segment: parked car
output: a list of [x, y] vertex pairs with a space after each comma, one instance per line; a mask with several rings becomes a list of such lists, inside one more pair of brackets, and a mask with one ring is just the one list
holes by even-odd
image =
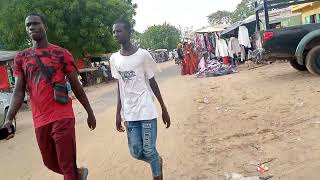
[[157, 63], [160, 63], [165, 62], [169, 60], [169, 54], [167, 49], [158, 49], [153, 51], [152, 50], [151, 54]]
[[298, 70], [303, 71], [308, 71], [313, 74], [320, 75], [320, 24], [305, 24], [307, 25], [302, 25], [290, 27], [274, 29], [263, 31], [258, 32], [262, 38], [262, 45], [263, 51], [262, 58], [268, 60], [277, 60], [282, 59], [289, 60], [292, 67]]
[[[3, 126], [5, 122], [5, 119], [9, 108], [12, 95], [12, 93], [10, 92], [0, 92], [0, 127], [4, 127]], [[28, 104], [29, 100], [29, 96], [26, 95], [24, 101], [24, 103]], [[14, 125], [16, 128], [16, 120], [14, 120]]]

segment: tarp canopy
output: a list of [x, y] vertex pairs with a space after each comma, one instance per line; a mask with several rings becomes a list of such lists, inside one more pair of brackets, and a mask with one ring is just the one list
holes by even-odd
[[196, 33], [203, 33], [216, 32], [220, 32], [224, 30], [226, 30], [224, 29], [230, 25], [220, 24], [220, 25], [210, 26], [197, 30]]
[[238, 31], [240, 26], [246, 26], [248, 28], [249, 34], [250, 35], [252, 35], [255, 31], [256, 22], [255, 15], [252, 15], [250, 16], [244, 20], [243, 21], [239, 21], [233, 24], [222, 32], [220, 36], [221, 38], [225, 38], [236, 37], [238, 36]]
[[109, 57], [105, 55], [94, 55], [90, 56], [90, 58], [91, 62], [95, 62], [108, 61], [109, 59]]
[[[238, 31], [238, 27], [241, 26], [246, 26], [248, 29], [250, 37], [255, 32], [256, 28], [256, 16], [254, 15], [252, 15], [242, 21], [237, 22], [229, 27], [224, 31], [221, 33], [221, 37], [224, 38], [237, 37]], [[301, 15], [301, 13], [292, 13], [291, 8], [290, 7], [286, 8], [273, 10], [269, 12], [269, 19], [270, 23], [276, 23], [281, 22], [282, 19]], [[265, 14], [263, 13], [259, 13], [260, 20], [261, 22], [265, 22]]]
[[87, 68], [79, 69], [79, 73], [83, 73], [96, 71], [99, 69], [95, 67], [92, 68]]
[[13, 60], [15, 56], [17, 53], [17, 51], [0, 51], [0, 62], [2, 61], [6, 61]]
[[165, 49], [157, 49], [153, 51], [157, 52], [167, 52], [169, 50]]

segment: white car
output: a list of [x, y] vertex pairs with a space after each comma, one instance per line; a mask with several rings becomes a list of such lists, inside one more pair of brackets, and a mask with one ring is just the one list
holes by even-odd
[[5, 121], [6, 115], [8, 111], [10, 103], [11, 96], [9, 94], [11, 93], [0, 93], [0, 127], [2, 127]]
[[[12, 93], [6, 92], [0, 92], [0, 127], [4, 127], [3, 126], [5, 122], [5, 119], [9, 108], [12, 95]], [[29, 98], [30, 97], [26, 95], [24, 101], [24, 103], [28, 104]], [[14, 125], [16, 128], [16, 122], [14, 119]]]

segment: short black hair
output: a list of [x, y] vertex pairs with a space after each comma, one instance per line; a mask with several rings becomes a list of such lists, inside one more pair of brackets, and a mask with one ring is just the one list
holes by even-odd
[[44, 25], [47, 25], [47, 20], [45, 16], [41, 14], [37, 13], [29, 13], [26, 17], [26, 18], [30, 16], [36, 16], [40, 17], [41, 20]]
[[131, 34], [132, 30], [132, 25], [129, 20], [122, 18], [119, 19], [113, 23], [116, 24], [123, 24], [126, 30]]

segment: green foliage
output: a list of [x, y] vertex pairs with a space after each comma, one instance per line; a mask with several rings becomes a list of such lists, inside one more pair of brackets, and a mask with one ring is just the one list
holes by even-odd
[[236, 9], [232, 14], [231, 18], [231, 22], [234, 23], [238, 21], [244, 20], [245, 19], [251, 15], [253, 15], [255, 12], [254, 4], [255, 0], [242, 0], [240, 4], [238, 4]]
[[133, 31], [132, 35], [131, 36], [131, 41], [135, 44], [133, 45], [139, 46], [140, 45], [142, 33], [141, 33], [137, 31]]
[[220, 10], [208, 16], [209, 23], [212, 25], [221, 24], [230, 24], [231, 22], [231, 20], [232, 12], [226, 11], [220, 11]]
[[175, 49], [179, 41], [181, 32], [175, 27], [169, 24], [165, 23], [162, 25], [155, 25], [150, 27], [141, 35], [140, 39], [140, 43], [143, 48], [155, 50], [156, 49], [166, 49], [170, 50]]
[[[131, 2], [131, 0], [11, 0], [7, 2], [7, 7], [0, 12], [0, 33], [1, 41], [6, 45], [6, 49], [11, 50], [21, 50], [30, 46], [30, 39], [27, 35], [24, 24], [25, 16], [31, 12], [43, 14], [47, 17], [48, 23], [48, 31], [47, 33], [49, 42], [66, 48], [71, 51], [74, 56], [79, 57], [83, 52], [87, 52], [91, 54], [111, 52], [118, 48], [118, 46], [112, 36], [112, 26], [115, 21], [120, 18], [126, 18], [133, 22], [133, 17], [135, 14], [136, 5]], [[4, 1], [6, 0], [0, 0], [0, 3]]]
[[[208, 16], [208, 19], [209, 23], [213, 25], [218, 24], [230, 24], [243, 20], [251, 15], [255, 13], [254, 9], [254, 2], [257, 0], [242, 0], [240, 4], [237, 5], [236, 10], [232, 12], [224, 11], [218, 11]], [[261, 1], [260, 0], [257, 2], [261, 3]]]

